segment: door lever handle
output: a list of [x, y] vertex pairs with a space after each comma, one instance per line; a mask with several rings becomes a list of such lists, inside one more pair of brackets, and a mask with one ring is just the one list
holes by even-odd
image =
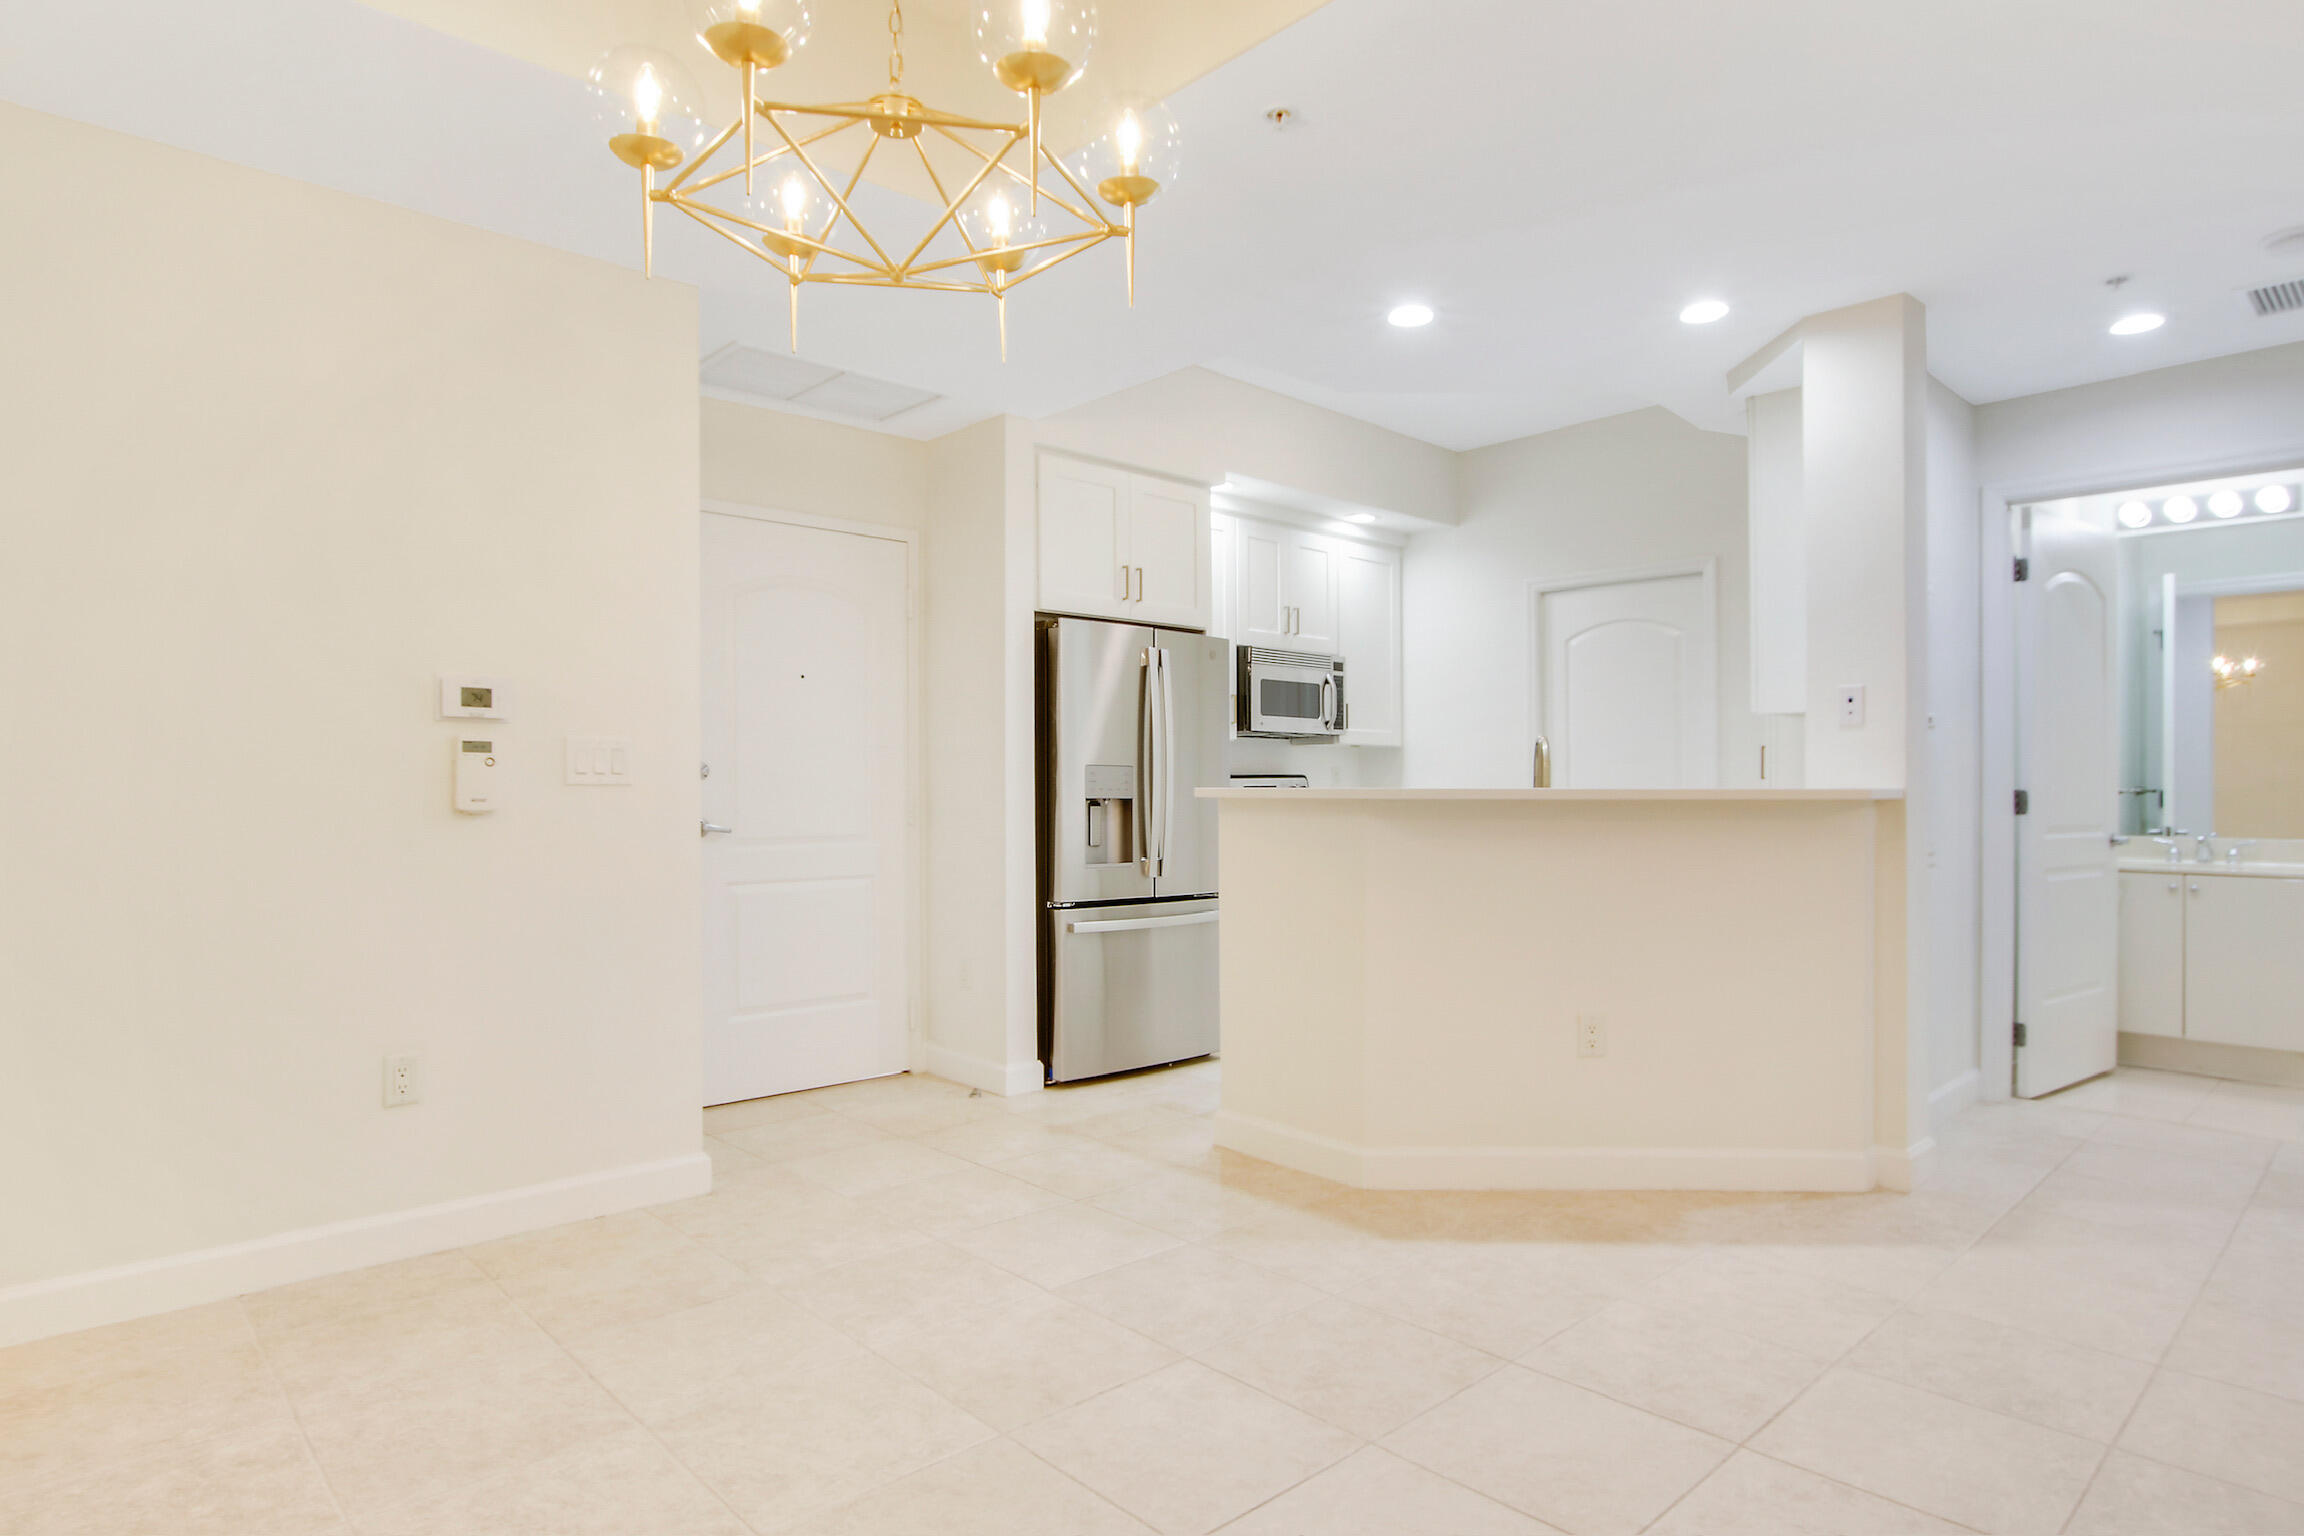
[[706, 821], [700, 821], [700, 836], [715, 835], [732, 835], [735, 829]]

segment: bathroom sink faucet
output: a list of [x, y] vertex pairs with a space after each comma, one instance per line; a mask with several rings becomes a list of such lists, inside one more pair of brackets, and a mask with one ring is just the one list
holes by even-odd
[[2242, 863], [2242, 851], [2246, 848], [2254, 845], [2260, 840], [2254, 839], [2229, 841], [2224, 853], [2228, 864], [2236, 869]]
[[2183, 863], [2181, 840], [2191, 835], [2180, 829], [2164, 829], [2161, 833], [2149, 835], [2148, 840], [2165, 848], [2171, 865]]
[[2195, 850], [2194, 861], [2202, 866], [2214, 863], [2214, 840], [2211, 834], [2202, 834], [2197, 837]]

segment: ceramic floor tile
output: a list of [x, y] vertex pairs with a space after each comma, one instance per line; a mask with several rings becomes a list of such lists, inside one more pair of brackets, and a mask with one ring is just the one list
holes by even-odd
[[2108, 1458], [2066, 1530], [2073, 1536], [2296, 1536], [2304, 1531], [2304, 1507], [2116, 1450]]
[[2093, 1134], [2092, 1141], [2185, 1156], [2261, 1170], [2268, 1166], [2279, 1145], [2275, 1139], [2220, 1130], [2193, 1123], [2154, 1120], [2112, 1115]]
[[630, 1414], [571, 1359], [563, 1358], [511, 1374], [479, 1363], [451, 1370], [379, 1381], [348, 1379], [296, 1400], [298, 1415], [316, 1456], [348, 1517], [357, 1522], [420, 1498], [444, 1495], [503, 1471], [621, 1433], [634, 1423]]
[[1750, 1451], [1739, 1451], [1649, 1529], [1651, 1536], [1957, 1536], [1968, 1529]]
[[1043, 1293], [1030, 1298], [939, 1314], [874, 1331], [873, 1350], [995, 1429], [1011, 1431], [1162, 1368], [1176, 1359], [1176, 1352], [1078, 1305]]
[[743, 1393], [671, 1420], [657, 1429], [668, 1449], [758, 1531], [777, 1530], [851, 1502], [895, 1480], [993, 1437], [992, 1429], [857, 1345], [835, 1358], [812, 1356]]
[[667, 1222], [691, 1232], [698, 1242], [770, 1285], [788, 1283], [821, 1270], [928, 1242], [930, 1238], [916, 1227], [890, 1219], [847, 1197], [816, 1190], [806, 1201], [781, 1193], [757, 1205], [724, 1207], [715, 1212], [666, 1208], [662, 1214]]
[[819, 1113], [715, 1133], [743, 1151], [770, 1162], [781, 1162], [894, 1139], [876, 1127], [843, 1114]]
[[997, 1115], [919, 1137], [921, 1144], [975, 1163], [992, 1164], [1077, 1144], [1065, 1132], [1016, 1115]]
[[2205, 1298], [2193, 1310], [2162, 1362], [2166, 1368], [2304, 1403], [2304, 1325], [2238, 1310]]
[[2236, 1210], [2247, 1205], [2258, 1183], [2262, 1165], [2218, 1160], [2149, 1148], [2117, 1145], [2098, 1138], [2072, 1155], [2059, 1168], [2058, 1175], [2076, 1175], [2105, 1180], [2122, 1189], [2144, 1194], [2165, 1196], [2183, 1202]]
[[1960, 1258], [1917, 1298], [1921, 1307], [1958, 1312], [2082, 1346], [2147, 1361], [2156, 1360], [2179, 1329], [2203, 1283], [2182, 1272], [2142, 1265], [2130, 1268], [2111, 1252], [1996, 1244], [1981, 1246]]
[[1508, 1366], [1387, 1437], [1385, 1448], [1491, 1498], [1579, 1536], [1640, 1531], [1713, 1470], [1733, 1448], [1725, 1441], [1517, 1366]]
[[998, 1440], [972, 1448], [901, 1479], [856, 1502], [798, 1528], [796, 1536], [1037, 1536], [1146, 1536], [1150, 1529], [1009, 1440]]
[[1440, 1254], [1394, 1255], [1372, 1275], [1340, 1280], [1340, 1290], [1353, 1301], [1503, 1358], [1513, 1358], [1620, 1298], [1623, 1289], [1583, 1275], [1561, 1271], [1549, 1262], [1520, 1265], [1510, 1255], [1473, 1248]]
[[2121, 1450], [2297, 1503], [2304, 1503], [2304, 1403], [2163, 1369], [2151, 1384], [2118, 1442]]
[[746, 1170], [766, 1166], [765, 1160], [715, 1136], [708, 1134], [702, 1138], [702, 1147], [712, 1163], [713, 1180], [716, 1185]]
[[859, 1203], [866, 1211], [941, 1237], [1065, 1203], [1065, 1197], [992, 1169], [963, 1163], [958, 1169], [860, 1196]]
[[1200, 1352], [1202, 1362], [1362, 1438], [1377, 1439], [1499, 1368], [1498, 1358], [1385, 1315], [1332, 1298]]
[[0, 1348], [0, 1405], [19, 1394], [45, 1390], [61, 1384], [85, 1388], [109, 1376], [140, 1373], [169, 1358], [187, 1354], [230, 1352], [255, 1341], [256, 1334], [240, 1301], [231, 1300]]
[[1351, 1436], [1194, 1361], [1184, 1361], [1028, 1427], [1016, 1436], [1026, 1448], [1167, 1536], [1202, 1536], [1348, 1455], [1358, 1444]]
[[821, 1271], [782, 1287], [782, 1294], [868, 1345], [890, 1330], [915, 1326], [961, 1311], [1034, 1300], [1044, 1295], [1040, 1288], [1005, 1269], [942, 1242], [932, 1242]]
[[1320, 1301], [1328, 1293], [1196, 1246], [1186, 1245], [1061, 1286], [1059, 1294], [1181, 1352], [1192, 1353], [1276, 1321]]
[[349, 1531], [305, 1440], [286, 1420], [246, 1431], [208, 1437], [184, 1446], [124, 1460], [91, 1460], [77, 1477], [36, 1487], [16, 1484], [0, 1471], [0, 1526], [11, 1536], [126, 1536], [148, 1532], [168, 1536], [348, 1536]]
[[942, 1175], [962, 1172], [971, 1166], [966, 1160], [907, 1140], [888, 1140], [828, 1151], [788, 1160], [783, 1166], [794, 1175], [847, 1195], [860, 1195]]
[[2186, 1119], [2190, 1125], [2291, 1142], [2304, 1138], [2304, 1089], [2220, 1081]]
[[1633, 1297], [1647, 1307], [1752, 1336], [1827, 1362], [1846, 1352], [1897, 1308], [1895, 1298], [1725, 1254], [1704, 1256], [1669, 1273]]
[[466, 1250], [474, 1261], [541, 1325], [560, 1337], [617, 1322], [676, 1311], [734, 1293], [755, 1283], [742, 1267], [642, 1210], [551, 1229]]
[[708, 1136], [724, 1137], [731, 1132], [794, 1120], [818, 1117], [828, 1113], [826, 1106], [807, 1093], [793, 1093], [711, 1107], [703, 1110], [703, 1125]]
[[993, 1163], [998, 1170], [1072, 1199], [1088, 1199], [1168, 1171], [1167, 1165], [1082, 1138], [1069, 1138], [1064, 1142]]
[[1051, 1288], [1179, 1246], [1181, 1239], [1090, 1207], [1068, 1204], [954, 1235], [953, 1244], [1037, 1284]]
[[1905, 1312], [1887, 1321], [1845, 1359], [1851, 1368], [2085, 1438], [2109, 1442], [2117, 1433], [2153, 1375], [2145, 1362], [2092, 1350], [1952, 1312]]
[[752, 1536], [726, 1505], [645, 1431], [637, 1429], [528, 1464], [459, 1489], [363, 1517], [363, 1536], [629, 1536]]
[[465, 1252], [451, 1251], [371, 1267], [253, 1293], [240, 1299], [248, 1320], [259, 1334], [277, 1333], [313, 1322], [341, 1325], [438, 1304], [443, 1298], [465, 1293], [499, 1293], [499, 1288]]
[[1251, 1223], [1279, 1208], [1268, 1197], [1232, 1187], [1204, 1174], [1176, 1171], [1157, 1174], [1100, 1194], [1089, 1201], [1095, 1207], [1188, 1240], [1200, 1240], [1230, 1227]]
[[658, 1425], [709, 1406], [744, 1399], [781, 1373], [821, 1361], [859, 1358], [858, 1347], [828, 1323], [789, 1300], [767, 1291], [751, 1291], [683, 1311], [575, 1335], [567, 1341], [567, 1350], [622, 1405], [646, 1423]]
[[2017, 1536], [2057, 1531], [2076, 1505], [2105, 1452], [2100, 1444], [1851, 1370], [1835, 1369], [1754, 1438], [1751, 1449], [1891, 1500], [1981, 1530]]
[[1557, 1536], [1556, 1530], [1378, 1448], [1365, 1448], [1221, 1529], [1224, 1536], [1486, 1536]]
[[1727, 1439], [1742, 1441], [1787, 1404], [1826, 1368], [1817, 1359], [1766, 1341], [1632, 1303], [1619, 1303], [1568, 1329], [1522, 1357], [1528, 1367]]
[[2148, 1069], [2124, 1068], [2117, 1072], [2061, 1091], [2046, 1102], [2060, 1109], [2093, 1111], [2155, 1119], [2183, 1120], [2204, 1102], [2215, 1085], [2213, 1079]]
[[90, 1466], [161, 1453], [202, 1438], [248, 1434], [293, 1420], [289, 1401], [253, 1339], [223, 1349], [190, 1351], [156, 1357], [141, 1370], [113, 1370], [79, 1379], [53, 1376], [35, 1384], [0, 1383], [0, 1481], [22, 1487], [72, 1479]]

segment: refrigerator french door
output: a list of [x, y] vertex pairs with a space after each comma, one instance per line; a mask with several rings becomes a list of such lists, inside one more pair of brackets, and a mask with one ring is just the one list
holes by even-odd
[[1214, 807], [1194, 797], [1196, 787], [1222, 783], [1228, 688], [1226, 642], [1204, 635], [1086, 619], [1041, 619], [1037, 662], [1040, 934], [1040, 1054], [1051, 1082], [1071, 1081], [1206, 1055], [1217, 1048], [1218, 885]]

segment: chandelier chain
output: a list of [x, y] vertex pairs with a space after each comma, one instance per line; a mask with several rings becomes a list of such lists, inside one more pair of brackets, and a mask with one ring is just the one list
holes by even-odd
[[902, 47], [903, 20], [900, 0], [892, 0], [888, 27], [891, 38], [891, 53], [889, 61], [889, 82], [892, 88], [901, 85], [904, 66]]

